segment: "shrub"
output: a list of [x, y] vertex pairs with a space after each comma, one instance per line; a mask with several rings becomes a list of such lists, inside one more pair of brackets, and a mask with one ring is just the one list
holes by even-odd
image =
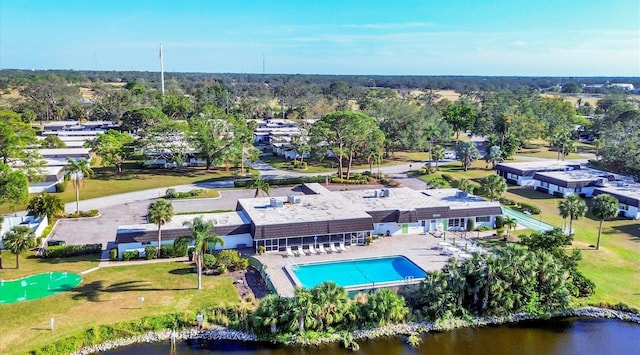
[[145, 256], [146, 260], [158, 259], [157, 258], [157, 247], [153, 246], [147, 246], [143, 249], [145, 250]]
[[248, 260], [241, 257], [238, 251], [230, 249], [219, 251], [217, 256], [217, 260], [216, 264], [220, 267], [224, 266], [226, 268], [233, 271], [238, 270], [245, 270], [248, 266]]
[[170, 244], [164, 244], [160, 246], [160, 257], [163, 258], [171, 258], [175, 257], [175, 250], [174, 245]]
[[477, 231], [487, 231], [492, 229], [492, 228], [486, 225], [482, 225], [475, 229]]
[[168, 188], [165, 192], [165, 197], [168, 198], [174, 198], [174, 196], [176, 193], [176, 192], [175, 188]]
[[[42, 232], [41, 237], [42, 238], [46, 238], [51, 232], [53, 230], [54, 224], [50, 224], [49, 225], [48, 224]], [[53, 222], [51, 221], [49, 221], [49, 223]]]
[[527, 203], [521, 202], [519, 202], [515, 208], [515, 209], [520, 211], [521, 212], [529, 211], [531, 214], [540, 214], [541, 212], [540, 208], [536, 206]]
[[57, 183], [55, 186], [56, 193], [60, 193], [65, 192], [68, 180], [66, 180], [60, 183]]
[[474, 230], [475, 228], [475, 222], [473, 218], [469, 218], [467, 221], [466, 230], [469, 231], [469, 232]]
[[134, 251], [124, 251], [123, 254], [123, 261], [127, 261], [137, 259], [139, 258], [139, 252], [136, 250], [132, 250]]
[[80, 211], [79, 216], [82, 217], [94, 217], [98, 216], [99, 212], [97, 209], [91, 209], [93, 210], [85, 211]]
[[204, 254], [203, 257], [203, 263], [204, 267], [208, 269], [212, 269], [215, 268], [217, 260], [215, 256], [211, 254]]
[[53, 246], [45, 248], [42, 254], [43, 258], [59, 258], [94, 254], [101, 253], [102, 249], [102, 244], [82, 244], [80, 245], [63, 245]]
[[447, 174], [442, 174], [441, 176], [443, 180], [449, 183], [452, 183], [454, 179], [453, 178], [451, 175]]
[[354, 176], [347, 180], [348, 179], [343, 179], [336, 176], [332, 176], [329, 180], [333, 183], [344, 184], [366, 184], [369, 182], [368, 179], [362, 177], [362, 175], [359, 179]]
[[263, 255], [265, 252], [265, 247], [261, 245], [259, 247], [258, 245], [257, 251], [258, 255]]
[[498, 229], [503, 227], [504, 223], [504, 217], [500, 215], [497, 215], [495, 221], [495, 227]]
[[117, 260], [118, 260], [118, 249], [116, 248], [111, 248], [109, 251], [110, 260], [114, 261]]

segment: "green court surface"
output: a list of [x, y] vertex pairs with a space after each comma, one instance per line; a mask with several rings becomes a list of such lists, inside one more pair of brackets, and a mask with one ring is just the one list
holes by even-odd
[[551, 230], [555, 228], [554, 226], [541, 221], [540, 219], [536, 219], [534, 218], [514, 210], [502, 206], [503, 215], [509, 216], [516, 219], [517, 223], [530, 229], [539, 232], [543, 232]]
[[5, 281], [7, 280], [0, 280], [0, 304], [5, 304], [25, 301], [47, 297], [62, 292], [72, 289], [78, 285], [82, 279], [80, 275], [69, 272], [50, 272], [30, 276], [15, 280]]

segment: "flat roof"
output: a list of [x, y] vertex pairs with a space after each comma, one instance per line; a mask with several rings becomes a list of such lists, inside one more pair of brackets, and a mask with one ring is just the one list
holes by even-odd
[[238, 202], [254, 223], [256, 225], [264, 225], [287, 224], [299, 222], [307, 222], [330, 221], [345, 220], [361, 218], [371, 219], [371, 216], [364, 211], [361, 206], [355, 205], [339, 194], [330, 194], [304, 195], [296, 195], [296, 198], [300, 198], [300, 204], [289, 204], [286, 197], [277, 197], [276, 199], [284, 202], [282, 207], [270, 207], [270, 202], [271, 198], [267, 197], [263, 198], [251, 198], [239, 199]]
[[519, 162], [507, 163], [500, 163], [496, 165], [496, 168], [501, 167], [507, 167], [524, 171], [551, 170], [556, 170], [565, 168], [569, 166], [580, 165], [580, 161], [569, 161], [547, 160], [536, 160], [534, 161]]
[[[201, 217], [206, 221], [213, 221], [215, 226], [215, 227], [234, 226], [251, 223], [249, 219], [242, 211], [234, 211], [232, 212], [208, 213], [199, 214], [175, 215], [170, 222], [166, 223], [162, 228], [164, 230], [178, 229], [187, 228], [182, 224], [185, 222], [191, 222], [196, 217]], [[145, 223], [144, 224], [122, 225], [118, 227], [118, 234], [145, 231], [157, 231], [157, 224]]]
[[90, 148], [80, 147], [82, 148], [64, 148], [42, 149], [38, 149], [37, 151], [40, 155], [44, 156], [51, 155], [67, 155], [65, 154], [74, 155], [80, 154], [89, 156], [90, 152]]
[[446, 205], [453, 209], [459, 209], [473, 207], [473, 208], [486, 207], [500, 207], [500, 203], [496, 201], [488, 201], [480, 197], [467, 193], [464, 197], [459, 194], [460, 190], [453, 188], [447, 188], [443, 189], [432, 189], [419, 191], [421, 193]]
[[413, 210], [417, 208], [442, 207], [446, 207], [447, 204], [437, 199], [431, 198], [415, 190], [403, 187], [389, 189], [389, 197], [375, 197], [380, 195], [380, 189], [358, 190], [342, 191], [334, 192], [341, 195], [352, 203], [357, 208], [369, 211], [384, 210], [401, 210], [399, 211]]
[[541, 176], [549, 178], [567, 182], [590, 181], [594, 181], [602, 177], [613, 176], [617, 175], [608, 172], [587, 168], [572, 170], [564, 171], [554, 171], [540, 172], [536, 173], [536, 177]]
[[597, 187], [594, 191], [594, 195], [599, 194], [598, 191], [600, 192], [607, 193], [613, 195], [622, 203], [635, 206], [640, 208], [640, 183], [620, 181], [616, 181], [612, 182], [608, 182], [605, 186]]

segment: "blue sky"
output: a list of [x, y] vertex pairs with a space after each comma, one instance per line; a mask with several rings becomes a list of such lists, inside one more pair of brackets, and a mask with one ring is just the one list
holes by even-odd
[[640, 76], [640, 2], [636, 0], [468, 0], [374, 1], [292, 0], [286, 1], [166, 0], [82, 0], [0, 0], [0, 69], [25, 69], [132, 70], [159, 71], [159, 44], [163, 43], [165, 71], [186, 72], [226, 72], [261, 73], [264, 55], [266, 73], [422, 75]]

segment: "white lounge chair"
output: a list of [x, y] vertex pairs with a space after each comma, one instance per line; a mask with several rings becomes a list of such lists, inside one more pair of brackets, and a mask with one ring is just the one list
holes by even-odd
[[331, 243], [330, 246], [330, 251], [334, 252], [335, 253], [339, 252], [338, 251], [336, 248], [334, 243]]
[[347, 251], [347, 247], [346, 249], [345, 244], [346, 243], [342, 242], [339, 245], [339, 250], [343, 251]]
[[306, 256], [306, 252], [304, 251], [302, 246], [300, 245], [297, 247], [297, 251], [300, 256]]
[[312, 255], [317, 254], [317, 252], [313, 246], [314, 245], [310, 245], [309, 248], [309, 253]]
[[287, 246], [286, 248], [286, 252], [288, 256], [294, 257], [295, 256], [290, 246]]
[[324, 254], [328, 253], [327, 252], [324, 247], [323, 244], [320, 244], [318, 248], [319, 253]]

